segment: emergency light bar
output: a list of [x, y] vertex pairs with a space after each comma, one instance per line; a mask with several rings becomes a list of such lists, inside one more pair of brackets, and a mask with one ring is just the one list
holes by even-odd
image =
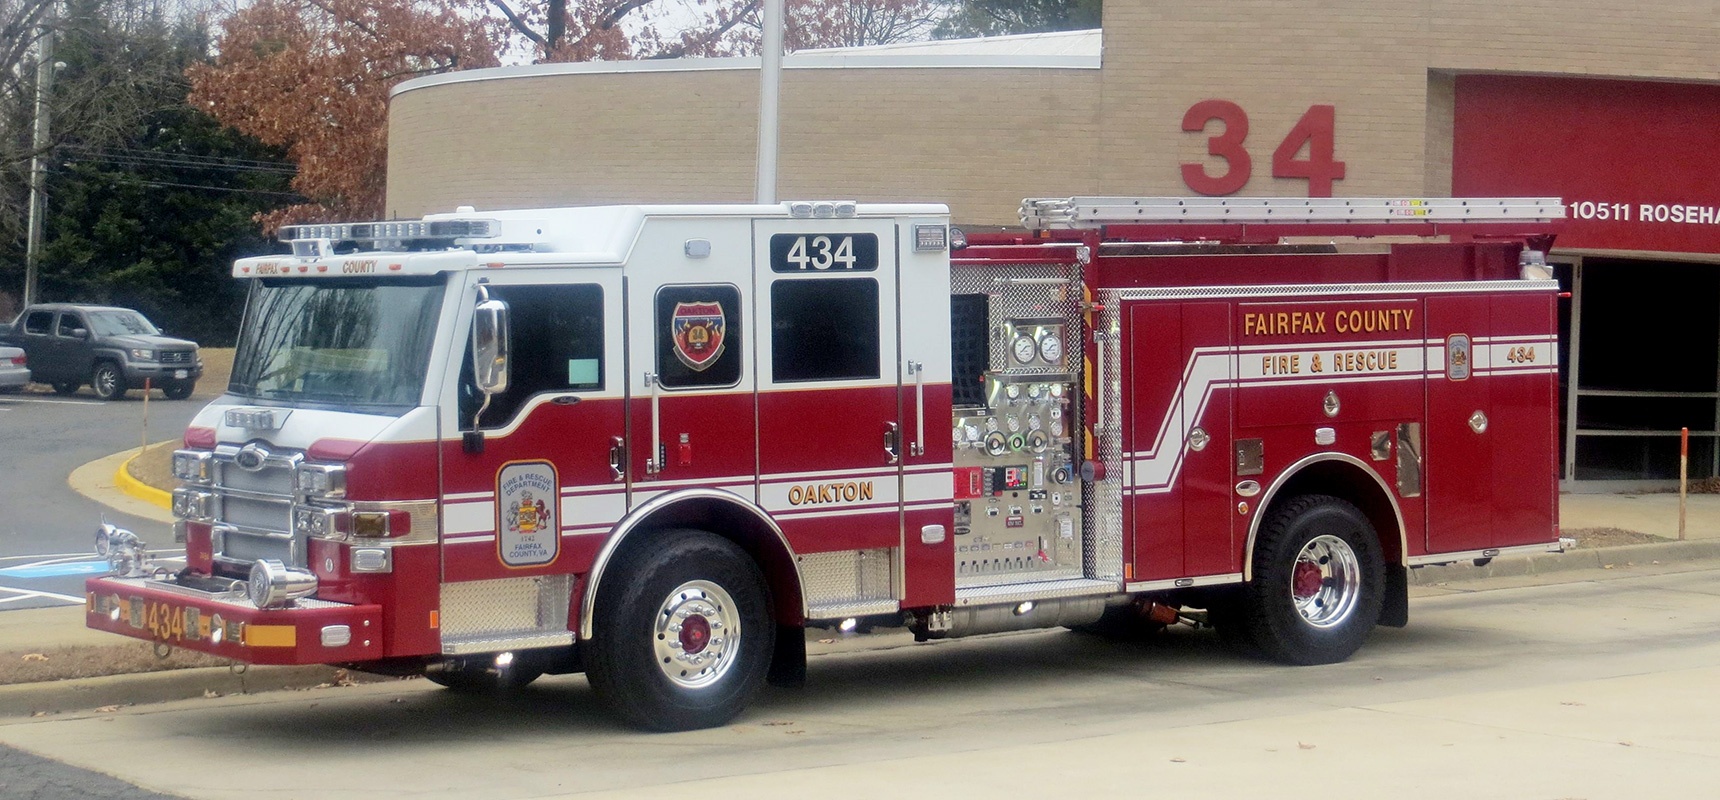
[[1020, 213], [1023, 226], [1031, 230], [1093, 228], [1109, 224], [1187, 224], [1212, 225], [1263, 224], [1310, 225], [1359, 224], [1376, 225], [1399, 223], [1424, 224], [1526, 222], [1548, 223], [1565, 219], [1566, 209], [1560, 198], [1325, 198], [1103, 197], [1024, 199]]
[[456, 239], [490, 238], [496, 235], [494, 221], [483, 219], [454, 219], [456, 220], [411, 221], [294, 225], [281, 227], [278, 239], [284, 243], [323, 240], [333, 242], [377, 243], [384, 242], [423, 242], [444, 241], [450, 244]]

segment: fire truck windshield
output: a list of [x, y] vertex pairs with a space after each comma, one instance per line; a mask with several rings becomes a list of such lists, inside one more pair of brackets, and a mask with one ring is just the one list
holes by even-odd
[[356, 279], [326, 280], [261, 279], [252, 288], [239, 337], [229, 387], [231, 394], [250, 398], [319, 404], [400, 407], [416, 406], [420, 400], [444, 289], [440, 277], [385, 280]]

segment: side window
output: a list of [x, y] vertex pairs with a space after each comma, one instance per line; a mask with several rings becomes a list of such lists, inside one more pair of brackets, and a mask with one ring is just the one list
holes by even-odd
[[742, 366], [740, 291], [732, 285], [667, 286], [658, 292], [655, 305], [656, 365], [661, 385], [669, 389], [734, 386], [739, 383]]
[[[480, 427], [496, 427], [508, 423], [531, 398], [539, 393], [602, 390], [604, 345], [603, 294], [600, 286], [588, 284], [563, 285], [533, 285], [489, 286], [491, 296], [507, 303], [511, 351], [509, 389], [493, 398], [480, 419]], [[462, 366], [461, 426], [466, 429], [482, 398], [475, 392], [469, 340]]]
[[772, 381], [776, 382], [876, 379], [880, 377], [879, 288], [877, 281], [868, 277], [835, 279], [779, 280], [771, 286]]
[[73, 312], [60, 312], [58, 320], [56, 335], [64, 337], [70, 337], [75, 329], [87, 327], [80, 315]]
[[24, 331], [29, 334], [46, 335], [50, 332], [54, 315], [53, 311], [35, 311], [28, 314], [24, 321]]

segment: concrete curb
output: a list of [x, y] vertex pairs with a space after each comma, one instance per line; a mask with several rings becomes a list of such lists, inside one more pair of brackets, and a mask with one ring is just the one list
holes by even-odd
[[[171, 493], [146, 484], [133, 477], [129, 470], [130, 464], [144, 453], [141, 449], [132, 453], [121, 463], [114, 476], [114, 481], [117, 488], [127, 495], [170, 511], [172, 507], [172, 497]], [[170, 443], [176, 440], [168, 440], [162, 444]]]
[[[263, 667], [259, 665], [238, 673], [222, 667], [184, 669], [0, 686], [0, 718], [95, 710], [111, 706], [133, 706], [207, 697], [289, 690], [300, 690], [336, 684], [337, 668], [324, 666]], [[354, 673], [351, 677], [361, 682], [388, 679]]]
[[1424, 567], [1410, 570], [1409, 584], [1423, 586], [1442, 583], [1500, 577], [1512, 577], [1593, 569], [1602, 569], [1629, 564], [1643, 565], [1651, 562], [1686, 561], [1720, 559], [1720, 540], [1705, 539], [1573, 550], [1562, 553], [1546, 553], [1496, 559], [1484, 566], [1477, 567], [1467, 562], [1449, 565]]
[[[68, 476], [67, 483], [74, 491], [90, 500], [119, 512], [170, 526], [175, 520], [169, 509], [127, 494], [117, 484], [117, 475], [122, 472], [124, 463], [138, 454], [141, 448], [134, 448], [81, 465]], [[158, 446], [163, 443], [149, 445]]]

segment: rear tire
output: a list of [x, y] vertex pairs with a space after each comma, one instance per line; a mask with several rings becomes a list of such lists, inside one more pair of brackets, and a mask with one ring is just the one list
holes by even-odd
[[125, 397], [127, 390], [125, 379], [118, 366], [111, 362], [104, 361], [97, 364], [93, 370], [90, 383], [97, 397], [105, 401], [119, 400]]
[[734, 544], [711, 533], [693, 530], [670, 530], [622, 551], [599, 588], [585, 670], [594, 690], [615, 713], [628, 723], [651, 730], [675, 731], [723, 725], [745, 709], [764, 683], [774, 647], [775, 629], [769, 591], [756, 564]]
[[64, 396], [75, 394], [82, 384], [78, 381], [58, 381], [52, 383], [51, 386], [56, 394]]
[[1221, 631], [1228, 627], [1268, 658], [1298, 665], [1328, 664], [1345, 660], [1359, 648], [1377, 622], [1383, 602], [1383, 562], [1377, 536], [1370, 522], [1353, 504], [1332, 496], [1310, 495], [1293, 498], [1275, 509], [1262, 527], [1253, 560], [1253, 581], [1244, 587], [1236, 616], [1219, 623]]

